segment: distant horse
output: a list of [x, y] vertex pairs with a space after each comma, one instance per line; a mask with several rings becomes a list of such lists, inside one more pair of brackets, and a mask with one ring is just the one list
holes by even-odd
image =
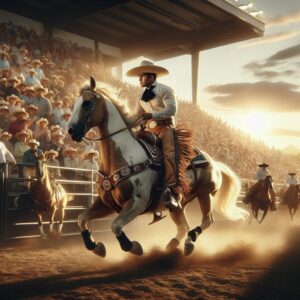
[[[126, 114], [124, 104], [114, 98], [104, 89], [95, 89], [95, 80], [91, 78], [90, 85], [83, 88], [81, 92], [81, 96], [76, 100], [68, 131], [72, 139], [78, 142], [82, 141], [86, 133], [91, 127], [98, 127], [100, 134], [100, 175], [101, 181], [99, 191], [99, 199], [89, 208], [80, 215], [78, 221], [82, 232], [82, 236], [87, 249], [102, 257], [106, 255], [105, 246], [101, 243], [96, 244], [92, 237], [88, 227], [88, 221], [107, 216], [116, 211], [120, 214], [113, 220], [111, 228], [123, 250], [139, 256], [143, 254], [143, 247], [136, 241], [131, 241], [123, 231], [123, 227], [134, 220], [138, 216], [146, 212], [160, 211], [165, 209], [161, 200], [155, 208], [151, 204], [151, 193], [160, 173], [152, 167], [147, 153], [138, 141], [131, 128], [134, 123], [133, 116]], [[213, 223], [212, 211], [215, 207], [229, 219], [234, 220], [242, 219], [248, 213], [236, 206], [236, 201], [240, 191], [240, 182], [236, 175], [227, 167], [223, 164], [215, 161], [206, 154], [205, 155], [209, 162], [209, 166], [192, 170], [187, 168], [185, 176], [189, 179], [190, 192], [184, 195], [182, 203], [183, 209], [169, 213], [177, 228], [177, 235], [167, 244], [167, 249], [177, 248], [183, 238], [187, 234], [184, 251], [187, 256], [193, 251], [195, 242], [199, 234]], [[203, 215], [202, 224], [189, 231], [189, 225], [183, 208], [197, 196]]]
[[299, 185], [290, 185], [284, 194], [282, 204], [286, 204], [288, 207], [291, 218], [292, 221], [298, 208], [300, 199], [299, 196]]
[[[272, 187], [272, 177], [270, 176], [266, 176], [265, 181], [264, 179], [263, 183], [258, 191], [254, 194], [250, 200], [251, 204], [251, 208], [252, 216], [256, 219], [258, 223], [262, 223], [262, 222], [266, 216], [270, 208], [271, 202], [271, 198], [270, 191], [269, 191]], [[262, 219], [258, 220], [258, 214], [259, 210], [263, 210], [263, 214]]]
[[30, 191], [33, 201], [33, 209], [38, 221], [39, 230], [42, 238], [46, 239], [47, 237], [44, 231], [43, 226], [42, 214], [45, 213], [49, 215], [49, 230], [50, 234], [54, 234], [53, 226], [55, 214], [58, 208], [60, 215], [58, 229], [57, 234], [60, 235], [62, 231], [64, 216], [64, 211], [68, 201], [67, 195], [64, 189], [61, 184], [57, 183], [54, 179], [50, 177], [47, 165], [43, 154], [37, 158], [36, 166], [37, 180], [32, 182], [30, 187]]

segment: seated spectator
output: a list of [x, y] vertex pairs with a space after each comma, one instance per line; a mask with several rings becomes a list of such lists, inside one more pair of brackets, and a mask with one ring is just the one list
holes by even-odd
[[32, 87], [26, 87], [24, 90], [24, 95], [23, 93], [22, 99], [25, 103], [27, 105], [34, 104], [36, 92], [34, 88]]
[[13, 145], [12, 144], [9, 140], [10, 140], [12, 136], [9, 132], [5, 131], [3, 131], [2, 133], [1, 131], [0, 137], [0, 141], [4, 143], [7, 149], [12, 153], [14, 153], [13, 149]]
[[5, 92], [5, 97], [9, 96], [10, 95], [15, 95], [19, 97], [20, 94], [18, 89], [16, 87], [19, 82], [20, 81], [16, 78], [18, 77], [10, 77], [12, 78], [8, 78], [7, 82], [7, 86]]
[[62, 116], [64, 111], [63, 112], [62, 105], [62, 101], [58, 100], [52, 102], [52, 114], [51, 116], [52, 124], [57, 125], [58, 123], [59, 125], [62, 120]]
[[30, 148], [29, 147], [27, 144], [27, 140], [28, 141], [30, 137], [30, 133], [26, 130], [20, 130], [16, 135], [16, 139], [19, 140], [15, 143], [14, 147], [14, 151], [13, 151], [15, 158], [17, 162], [22, 162], [24, 153], [26, 151]]
[[14, 111], [13, 115], [17, 119], [13, 121], [10, 124], [8, 129], [9, 133], [11, 133], [13, 137], [13, 142], [15, 141], [15, 137], [16, 133], [21, 131], [23, 129], [27, 129], [28, 127], [28, 114], [23, 107], [21, 109]]
[[18, 65], [22, 65], [28, 60], [27, 55], [28, 55], [28, 51], [25, 47], [21, 47], [18, 52], [17, 57], [17, 61]]
[[49, 124], [48, 120], [44, 118], [40, 118], [36, 123], [36, 127], [33, 133], [33, 136], [38, 140], [40, 144], [40, 148], [44, 151], [48, 149], [49, 149], [50, 145], [51, 137], [51, 133], [47, 125]]
[[2, 68], [1, 74], [1, 78], [6, 78], [7, 81], [10, 76], [11, 78], [12, 72], [10, 68], [4, 68], [3, 70]]
[[28, 72], [29, 72], [29, 76], [25, 77], [25, 81], [24, 83], [28, 86], [34, 86], [32, 87], [40, 86], [41, 84], [39, 80], [36, 76], [36, 73], [34, 69], [30, 69]]
[[7, 61], [7, 59], [8, 55], [6, 51], [0, 50], [0, 70], [6, 69], [11, 67], [10, 66], [8, 59]]
[[99, 143], [96, 141], [92, 141], [95, 140], [97, 138], [97, 134], [95, 130], [94, 129], [90, 129], [86, 134], [86, 137], [91, 140], [87, 142], [89, 143], [88, 144], [84, 146], [84, 152], [87, 153], [91, 150], [97, 150], [99, 146]]
[[28, 119], [29, 121], [28, 126], [31, 130], [35, 131], [34, 130], [36, 126], [36, 122], [38, 119], [37, 113], [38, 109], [38, 107], [32, 104], [31, 104], [27, 107], [27, 111], [29, 115]]
[[34, 99], [32, 104], [33, 104], [38, 107], [38, 109], [37, 116], [40, 118], [47, 118], [48, 120], [52, 119], [50, 118], [52, 111], [52, 107], [50, 102], [49, 99], [48, 99], [43, 96], [48, 92], [46, 91], [48, 90], [41, 86], [37, 86], [35, 89], [36, 93], [36, 95]]
[[3, 130], [8, 130], [9, 125], [11, 121], [11, 118], [9, 116], [9, 107], [6, 105], [1, 105], [0, 108], [0, 128]]
[[91, 150], [87, 153], [86, 154], [86, 159], [81, 163], [79, 167], [83, 169], [87, 169], [96, 171], [94, 173], [93, 175], [92, 172], [82, 172], [84, 177], [90, 181], [93, 179], [94, 181], [96, 176], [96, 175], [99, 168], [97, 161], [98, 155], [99, 157], [98, 151], [92, 150]]
[[70, 118], [72, 114], [71, 110], [66, 110], [62, 115], [62, 121], [61, 119], [60, 125], [62, 129], [64, 134], [68, 133], [67, 132], [67, 129]]
[[6, 100], [9, 104], [9, 111], [10, 115], [13, 115], [15, 111], [20, 109], [21, 108], [20, 106], [20, 102], [17, 101], [21, 99], [18, 96], [14, 95], [10, 95], [6, 97]]
[[52, 131], [51, 137], [51, 141], [50, 148], [56, 150], [59, 154], [58, 159], [61, 165], [64, 165], [64, 155], [63, 155], [65, 143], [64, 145], [64, 136], [60, 129], [53, 132]]
[[41, 83], [41, 80], [45, 78], [45, 76], [43, 70], [39, 67], [44, 64], [38, 59], [31, 61], [32, 66], [36, 73], [36, 77]]
[[[48, 166], [51, 166], [60, 167], [60, 165], [59, 161], [55, 158], [59, 155], [58, 152], [53, 149], [49, 150], [51, 151], [47, 151], [45, 152], [46, 162]], [[54, 177], [55, 178], [61, 177], [61, 174], [60, 169], [52, 168], [48, 168], [50, 176]]]
[[[78, 151], [75, 148], [71, 147], [66, 149], [65, 150], [63, 154], [64, 156], [64, 166], [70, 168], [78, 168], [79, 166], [79, 162], [77, 158], [76, 160], [76, 155]], [[65, 170], [65, 177], [71, 180], [74, 180], [76, 173], [76, 171], [70, 170]]]

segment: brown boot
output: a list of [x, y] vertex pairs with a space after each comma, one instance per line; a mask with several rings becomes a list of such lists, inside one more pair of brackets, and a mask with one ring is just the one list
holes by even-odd
[[180, 193], [179, 193], [173, 188], [169, 188], [169, 187], [164, 190], [163, 195], [164, 196], [163, 199], [165, 207], [166, 207], [171, 211], [175, 211], [180, 210], [182, 209], [181, 202], [182, 197]]

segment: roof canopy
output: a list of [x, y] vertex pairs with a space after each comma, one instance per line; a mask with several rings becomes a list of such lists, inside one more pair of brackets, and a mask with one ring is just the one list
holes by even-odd
[[185, 54], [190, 54], [194, 52], [248, 39], [262, 36], [264, 31], [264, 23], [224, 0], [97, 0], [49, 0], [45, 1], [33, 0], [9, 0], [0, 2], [1, 8], [43, 23], [47, 26], [51, 26], [120, 48], [122, 52], [123, 60], [130, 59], [142, 55], [156, 60], [163, 59]]

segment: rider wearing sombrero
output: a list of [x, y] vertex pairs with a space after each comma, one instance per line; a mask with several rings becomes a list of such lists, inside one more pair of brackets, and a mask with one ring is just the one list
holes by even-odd
[[[256, 179], [258, 180], [250, 189], [245, 198], [245, 203], [250, 203], [257, 192], [259, 191], [263, 184], [267, 176], [270, 176], [270, 172], [266, 169], [269, 167], [269, 164], [263, 163], [261, 164], [259, 164], [258, 167], [259, 167], [256, 174]], [[270, 191], [271, 200], [271, 204], [270, 209], [273, 211], [277, 210], [276, 209], [276, 203], [275, 205], [276, 199], [276, 195], [272, 185], [271, 186], [269, 193]]]
[[291, 172], [287, 174], [289, 175], [288, 178], [286, 180], [286, 185], [289, 186], [294, 185], [298, 185], [299, 183], [299, 181], [297, 177], [295, 172]]
[[138, 115], [143, 114], [146, 130], [156, 134], [160, 137], [162, 144], [162, 149], [164, 157], [164, 165], [165, 169], [164, 178], [164, 205], [171, 210], [181, 209], [180, 201], [181, 197], [180, 189], [178, 187], [178, 178], [174, 132], [175, 126], [175, 121], [174, 117], [177, 112], [177, 103], [173, 89], [163, 84], [157, 82], [156, 78], [169, 74], [169, 71], [163, 67], [156, 65], [152, 62], [144, 59], [139, 66], [131, 69], [127, 72], [127, 76], [134, 77], [138, 77], [142, 88], [144, 88], [140, 98], [140, 105]]

